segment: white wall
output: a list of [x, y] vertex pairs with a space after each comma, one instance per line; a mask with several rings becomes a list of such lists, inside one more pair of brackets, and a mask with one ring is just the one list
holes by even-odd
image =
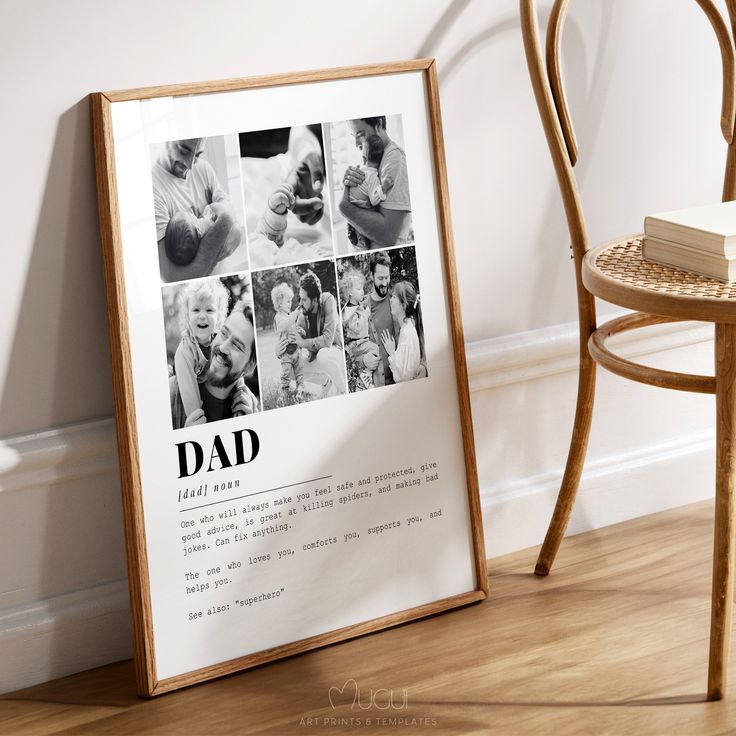
[[[432, 56], [438, 59], [459, 275], [473, 391], [476, 435], [489, 553], [494, 554], [539, 542], [544, 531], [567, 450], [575, 392], [575, 298], [561, 203], [526, 72], [516, 3], [511, 0], [376, 0], [362, 8], [344, 1], [302, 2], [90, 1], [12, 3], [4, 0], [0, 42], [0, 87], [4, 101], [2, 121], [3, 285], [0, 295], [0, 615], [0, 692], [129, 654], [122, 533], [111, 426], [112, 403], [87, 95], [93, 91]], [[581, 150], [578, 172], [593, 243], [640, 229], [645, 213], [719, 199], [725, 146], [719, 135], [720, 61], [711, 28], [695, 3], [660, 0], [590, 0], [572, 4], [565, 37], [565, 72]], [[590, 458], [572, 531], [592, 528], [712, 494], [712, 398], [649, 389], [602, 374]], [[659, 364], [710, 371], [712, 347], [708, 330], [666, 327], [648, 341], [624, 341], [623, 349]], [[545, 21], [550, 2], [539, 2]]]

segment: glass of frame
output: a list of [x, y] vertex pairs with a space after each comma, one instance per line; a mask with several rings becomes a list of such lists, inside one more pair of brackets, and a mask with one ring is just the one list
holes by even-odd
[[466, 367], [454, 260], [435, 61], [419, 61], [95, 94], [91, 97], [138, 686], [140, 694], [152, 695], [486, 598], [487, 584]]

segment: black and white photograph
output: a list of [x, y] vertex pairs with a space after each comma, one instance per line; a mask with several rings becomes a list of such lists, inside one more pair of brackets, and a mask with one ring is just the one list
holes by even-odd
[[427, 377], [428, 372], [415, 248], [407, 247], [358, 254], [338, 259], [337, 266], [349, 391], [355, 392]]
[[166, 283], [247, 270], [249, 266], [245, 239], [243, 201], [237, 135], [232, 135], [176, 140], [152, 144], [150, 150], [156, 234], [161, 280]]
[[325, 197], [327, 185], [322, 126], [318, 124], [241, 133], [239, 137], [242, 174], [244, 186], [247, 234], [251, 270], [312, 261], [334, 256], [329, 207], [329, 197]]
[[408, 175], [401, 115], [379, 115], [336, 122], [324, 125], [326, 143], [331, 172], [333, 205], [333, 229], [336, 248], [339, 255], [414, 243], [414, 238]]
[[345, 361], [336, 286], [335, 261], [328, 260], [319, 262], [260, 271], [253, 274], [253, 284], [260, 372], [263, 395], [263, 409], [268, 410], [317, 400], [346, 393]]
[[221, 277], [213, 277], [162, 287], [162, 294], [172, 422], [173, 430], [260, 412], [258, 369], [250, 277], [247, 273]]

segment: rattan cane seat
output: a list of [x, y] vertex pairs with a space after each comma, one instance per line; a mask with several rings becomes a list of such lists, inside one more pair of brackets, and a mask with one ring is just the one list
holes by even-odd
[[587, 289], [596, 296], [618, 305], [639, 311], [681, 319], [736, 323], [736, 283], [727, 283], [671, 267], [646, 261], [642, 257], [641, 249], [642, 235], [637, 235], [609, 242], [586, 253], [582, 266], [582, 279]]

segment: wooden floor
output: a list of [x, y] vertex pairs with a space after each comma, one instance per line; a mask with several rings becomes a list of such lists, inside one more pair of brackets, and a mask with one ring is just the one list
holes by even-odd
[[[221, 734], [400, 734], [479, 733], [497, 734], [674, 735], [736, 734], [736, 671], [731, 660], [732, 682], [724, 702], [705, 702], [712, 540], [712, 504], [706, 502], [566, 539], [552, 574], [544, 580], [532, 575], [536, 550], [528, 550], [490, 561], [491, 593], [488, 602], [296, 657], [241, 674], [148, 701], [135, 697], [131, 662], [120, 663], [4, 696], [0, 701], [0, 734], [186, 734], [190, 736]], [[392, 692], [393, 708], [380, 709], [388, 703], [386, 689]], [[356, 685], [360, 692], [360, 701], [353, 705]]]

